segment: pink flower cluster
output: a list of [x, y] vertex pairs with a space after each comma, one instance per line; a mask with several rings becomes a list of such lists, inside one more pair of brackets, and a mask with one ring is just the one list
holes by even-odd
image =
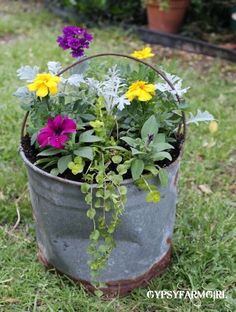
[[47, 126], [41, 129], [37, 137], [37, 140], [41, 148], [43, 148], [47, 146], [49, 146], [53, 147], [57, 149], [61, 149], [64, 148], [66, 142], [69, 138], [68, 134], [77, 132], [76, 131], [76, 123], [71, 119], [66, 116], [58, 115], [53, 119], [51, 118], [48, 119]]

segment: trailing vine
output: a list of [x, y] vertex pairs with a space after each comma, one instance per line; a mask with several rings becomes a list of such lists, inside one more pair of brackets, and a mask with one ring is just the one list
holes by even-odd
[[[99, 159], [91, 167], [92, 169], [97, 171], [97, 173], [93, 175], [93, 179], [97, 182], [96, 186], [92, 186], [92, 184], [86, 183], [82, 183], [81, 190], [85, 195], [85, 201], [90, 207], [87, 212], [87, 217], [93, 221], [93, 230], [90, 235], [90, 243], [88, 248], [88, 252], [91, 258], [88, 264], [89, 264], [91, 271], [91, 276], [96, 279], [99, 274], [99, 271], [104, 268], [110, 256], [112, 251], [116, 245], [113, 235], [119, 224], [125, 206], [127, 189], [124, 185], [121, 185], [123, 181], [123, 176], [128, 170], [128, 162], [119, 168], [118, 174], [112, 171], [108, 173], [105, 172], [106, 165], [104, 161], [105, 156], [101, 153]], [[113, 163], [118, 163], [122, 161], [122, 157], [117, 155], [112, 157]], [[91, 182], [86, 176], [87, 182]]]

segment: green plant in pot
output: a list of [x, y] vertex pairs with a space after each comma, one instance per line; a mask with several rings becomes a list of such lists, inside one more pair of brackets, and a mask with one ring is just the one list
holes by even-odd
[[106, 53], [85, 57], [84, 49], [89, 47], [92, 37], [85, 29], [73, 26], [66, 26], [57, 41], [64, 50], [70, 49], [73, 57], [79, 60], [63, 70], [58, 62], [48, 62], [47, 72], [40, 72], [38, 67], [23, 66], [18, 71], [19, 78], [26, 81], [26, 86], [20, 87], [15, 94], [22, 101], [22, 108], [27, 111], [22, 128], [21, 155], [27, 167], [31, 198], [36, 225], [37, 238], [39, 250], [38, 257], [47, 266], [53, 266], [59, 271], [82, 283], [87, 289], [109, 297], [126, 294], [134, 288], [143, 284], [153, 277], [161, 273], [170, 261], [171, 249], [170, 244], [175, 220], [176, 192], [176, 182], [187, 123], [213, 120], [213, 116], [207, 112], [198, 111], [196, 115], [190, 114], [190, 118], [186, 120], [185, 115], [188, 106], [182, 99], [188, 88], [182, 88], [182, 80], [178, 77], [157, 69], [143, 60], [154, 55], [149, 47], [136, 51], [129, 55]]
[[189, 2], [188, 0], [145, 0], [144, 3], [147, 8], [148, 21], [148, 25], [149, 29], [163, 32], [172, 33], [176, 33], [180, 30]]

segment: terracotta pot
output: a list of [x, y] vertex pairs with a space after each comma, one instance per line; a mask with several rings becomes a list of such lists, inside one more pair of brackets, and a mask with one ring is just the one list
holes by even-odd
[[189, 0], [170, 0], [169, 8], [165, 10], [161, 10], [159, 5], [157, 4], [150, 4], [147, 6], [148, 22], [149, 29], [154, 30], [170, 33], [177, 33], [179, 30], [182, 24], [189, 2]]

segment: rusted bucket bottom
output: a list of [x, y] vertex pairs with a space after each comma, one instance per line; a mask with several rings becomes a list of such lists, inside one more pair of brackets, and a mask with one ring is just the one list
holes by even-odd
[[[107, 287], [101, 289], [104, 294], [104, 298], [109, 299], [116, 297], [121, 297], [129, 294], [135, 288], [147, 285], [150, 280], [154, 277], [159, 275], [166, 269], [170, 262], [171, 258], [171, 246], [166, 254], [145, 273], [133, 279], [123, 280], [112, 282], [107, 282]], [[94, 294], [95, 287], [89, 282], [84, 280], [77, 280], [72, 277], [65, 274], [66, 275], [72, 280], [79, 284], [82, 284], [87, 291]], [[40, 262], [47, 268], [51, 268], [53, 267], [47, 260], [41, 249], [39, 249], [37, 256]], [[59, 271], [55, 268], [58, 273], [64, 274], [65, 273]]]

